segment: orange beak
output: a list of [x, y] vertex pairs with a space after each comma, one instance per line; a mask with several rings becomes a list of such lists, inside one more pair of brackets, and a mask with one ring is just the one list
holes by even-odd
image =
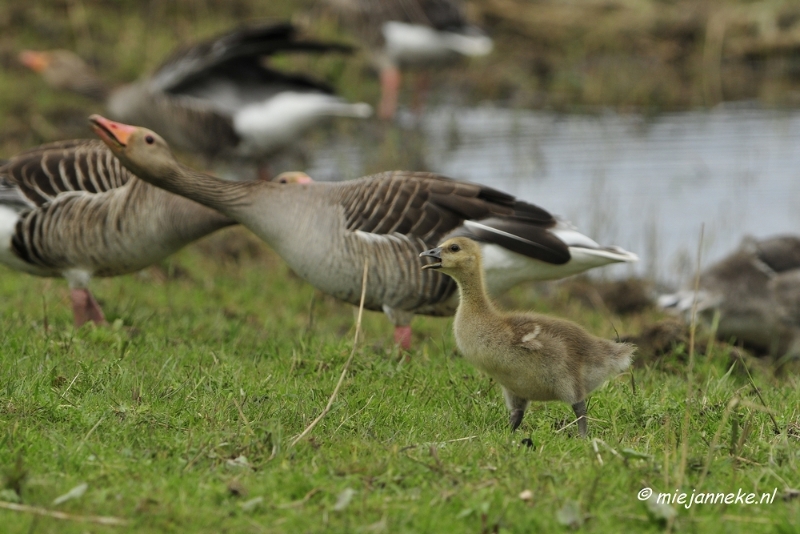
[[136, 127], [112, 121], [94, 113], [89, 118], [92, 128], [99, 137], [110, 146], [113, 144], [123, 147], [127, 146], [130, 136], [139, 129]]
[[23, 50], [18, 56], [20, 63], [36, 72], [42, 72], [47, 68], [50, 62], [49, 55], [45, 52], [39, 52], [28, 50]]

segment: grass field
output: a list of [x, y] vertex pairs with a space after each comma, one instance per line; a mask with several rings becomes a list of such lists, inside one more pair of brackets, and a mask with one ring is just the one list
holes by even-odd
[[[391, 344], [391, 325], [380, 313], [365, 313], [362, 338], [329, 413], [300, 442], [292, 443], [325, 408], [354, 347], [355, 309], [322, 295], [288, 271], [284, 263], [243, 229], [229, 229], [191, 246], [165, 262], [135, 275], [92, 282], [112, 327], [73, 329], [66, 282], [33, 278], [0, 267], [0, 533], [205, 532], [546, 532], [576, 529], [586, 532], [796, 532], [800, 523], [800, 380], [795, 367], [777, 376], [766, 366], [740, 356], [739, 349], [700, 338], [695, 359], [687, 342], [609, 382], [590, 398], [589, 440], [577, 439], [570, 407], [554, 403], [532, 406], [518, 432], [510, 434], [499, 388], [456, 354], [449, 319], [416, 318], [414, 349], [406, 360]], [[475, 0], [469, 4], [495, 34], [498, 53], [471, 63], [472, 70], [449, 71], [433, 81], [508, 105], [561, 109], [660, 110], [710, 106], [725, 98], [757, 98], [774, 105], [797, 103], [792, 52], [773, 60], [760, 32], [771, 28], [790, 52], [800, 16], [793, 2], [604, 1], [581, 3]], [[70, 0], [33, 3], [7, 0], [0, 3], [0, 159], [49, 140], [89, 135], [85, 117], [99, 108], [81, 97], [54, 92], [15, 62], [20, 48], [72, 48], [88, 58], [112, 82], [130, 81], [158, 65], [173, 46], [226, 29], [243, 20], [286, 17], [312, 1], [215, 0], [191, 1]], [[580, 322], [597, 335], [635, 334], [659, 318], [655, 313], [619, 318], [588, 309], [557, 287], [546, 295], [536, 286], [523, 286], [503, 304], [554, 313]], [[349, 98], [376, 102], [379, 87], [363, 55], [351, 61], [334, 58], [310, 61], [315, 71]], [[667, 493], [775, 493], [771, 504], [708, 504], [661, 506], [637, 499], [644, 487]], [[393, 142], [378, 146], [371, 170], [413, 166]], [[323, 19], [311, 34], [326, 38], [346, 38]], [[714, 29], [719, 52], [703, 43]], [[736, 57], [761, 53], [744, 66]], [[711, 23], [716, 9], [732, 14]]]
[[[556, 403], [534, 405], [516, 434], [510, 434], [499, 388], [456, 355], [449, 319], [416, 319], [415, 348], [406, 362], [392, 349], [390, 324], [380, 313], [366, 312], [363, 337], [332, 409], [304, 440], [291, 447], [292, 440], [324, 409], [352, 349], [355, 308], [321, 296], [243, 230], [234, 228], [206, 239], [142, 274], [98, 281], [93, 285], [113, 327], [73, 330], [65, 283], [24, 276], [2, 269], [0, 289], [0, 463], [5, 481], [1, 500], [70, 514], [67, 520], [0, 508], [2, 532], [535, 532], [579, 528], [583, 531], [795, 532], [800, 519], [799, 474], [800, 390], [796, 374], [776, 378], [753, 367], [751, 379], [741, 364], [731, 365], [731, 347], [714, 345], [689, 368], [686, 345], [634, 372], [614, 379], [590, 397], [590, 440], [577, 439], [570, 408]], [[691, 507], [649, 507], [636, 496], [646, 486], [658, 492], [776, 493], [772, 504], [696, 504]], [[542, 298], [533, 286], [521, 288], [509, 303], [570, 316], [600, 335], [614, 336], [608, 318], [560, 297]], [[613, 319], [621, 335], [634, 331], [651, 318]], [[110, 516], [126, 522], [116, 527], [78, 521], [84, 516]], [[76, 486], [75, 497], [53, 504]]]

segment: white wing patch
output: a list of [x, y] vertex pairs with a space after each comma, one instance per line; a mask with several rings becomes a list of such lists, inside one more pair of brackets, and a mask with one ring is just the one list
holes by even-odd
[[539, 335], [541, 331], [541, 325], [536, 325], [534, 330], [522, 337], [521, 344], [527, 348], [533, 350], [537, 350], [543, 347], [542, 343], [536, 340]]

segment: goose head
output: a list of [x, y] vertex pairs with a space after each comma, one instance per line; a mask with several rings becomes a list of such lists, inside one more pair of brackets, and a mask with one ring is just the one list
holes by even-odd
[[440, 271], [457, 279], [463, 274], [472, 273], [480, 269], [481, 255], [479, 244], [471, 239], [464, 237], [456, 237], [447, 240], [437, 247], [421, 253], [420, 257], [431, 257], [435, 262], [421, 266], [423, 270], [432, 269]]
[[313, 183], [313, 179], [310, 176], [303, 172], [297, 171], [288, 171], [280, 174], [273, 178], [271, 182], [283, 184], [308, 184]]
[[18, 59], [21, 64], [41, 75], [47, 84], [56, 89], [64, 89], [99, 98], [105, 96], [104, 84], [98, 79], [94, 70], [82, 59], [76, 54], [67, 50], [40, 51], [24, 50], [18, 55]]
[[179, 165], [166, 141], [156, 133], [148, 129], [116, 122], [95, 114], [89, 118], [93, 130], [106, 144], [120, 161], [135, 174], [141, 177], [145, 177], [157, 186], [174, 174]]

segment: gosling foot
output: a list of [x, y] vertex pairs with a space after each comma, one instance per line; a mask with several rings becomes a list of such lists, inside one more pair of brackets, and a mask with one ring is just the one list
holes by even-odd
[[511, 410], [509, 418], [512, 433], [519, 427], [523, 419], [525, 409], [518, 409]]
[[583, 439], [587, 436], [588, 426], [586, 414], [587, 413], [585, 399], [579, 402], [572, 405], [572, 407], [577, 418], [580, 435]]

